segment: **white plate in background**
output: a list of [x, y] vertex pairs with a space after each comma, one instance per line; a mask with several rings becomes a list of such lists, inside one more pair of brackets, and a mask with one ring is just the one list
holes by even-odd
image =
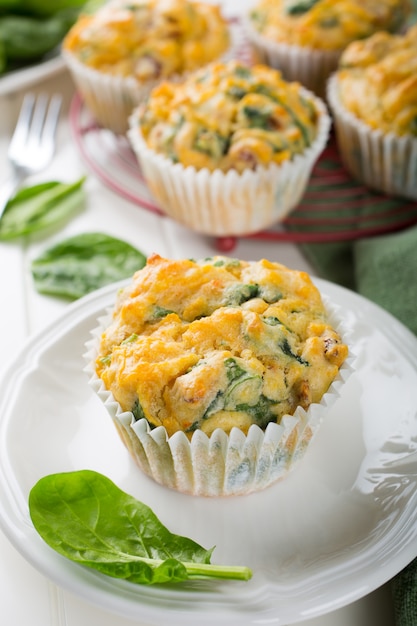
[[24, 91], [30, 88], [38, 82], [51, 77], [61, 72], [65, 69], [65, 64], [59, 52], [56, 55], [35, 65], [8, 72], [0, 76], [0, 96], [4, 96], [11, 93], [22, 90]]

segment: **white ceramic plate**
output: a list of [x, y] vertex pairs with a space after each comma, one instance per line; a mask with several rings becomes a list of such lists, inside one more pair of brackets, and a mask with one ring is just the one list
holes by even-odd
[[[329, 283], [316, 280], [321, 291], [344, 308], [345, 323], [351, 328], [356, 359], [354, 370], [302, 462], [285, 480], [262, 492], [243, 497], [210, 499], [186, 496], [158, 485], [142, 474], [129, 457], [103, 407], [89, 387], [83, 368], [84, 345], [100, 313], [115, 300], [116, 285], [105, 288], [69, 306], [63, 316], [27, 343], [6, 374], [2, 383], [0, 414], [0, 522], [13, 544], [37, 569], [63, 587], [111, 612], [151, 624], [212, 626], [221, 625], [290, 624], [324, 614], [360, 598], [387, 581], [417, 555], [417, 340], [411, 333], [384, 311], [357, 295]], [[189, 536], [208, 548], [215, 545], [212, 562], [250, 566], [255, 574], [249, 582], [210, 582], [153, 587], [139, 586], [107, 577], [65, 559], [46, 546], [32, 527], [27, 506], [28, 493], [35, 482], [46, 474], [88, 468], [104, 473], [127, 492], [149, 505], [172, 532]]]
[[27, 90], [38, 82], [51, 77], [61, 72], [65, 69], [65, 65], [59, 51], [40, 63], [9, 72], [0, 77], [0, 97], [18, 90]]

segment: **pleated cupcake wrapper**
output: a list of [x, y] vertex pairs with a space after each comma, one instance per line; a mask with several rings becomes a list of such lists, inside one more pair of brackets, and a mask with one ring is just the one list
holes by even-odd
[[73, 55], [64, 51], [63, 58], [71, 74], [76, 87], [88, 109], [93, 115], [99, 125], [117, 134], [125, 134], [128, 128], [128, 118], [135, 106], [146, 100], [151, 90], [157, 85], [159, 81], [149, 81], [142, 84], [131, 77], [116, 76], [100, 72], [83, 64]]
[[[129, 117], [135, 107], [146, 101], [152, 90], [164, 80], [168, 80], [172, 82], [181, 82], [188, 74], [177, 74], [161, 79], [157, 79], [141, 82], [132, 77], [119, 76], [108, 74], [87, 66], [77, 59], [75, 55], [63, 49], [62, 56], [70, 72], [77, 89], [87, 107], [99, 125], [117, 134], [125, 135], [129, 127]], [[230, 27], [231, 39], [231, 48], [217, 60], [225, 61], [236, 55], [237, 36], [235, 29]]]
[[302, 153], [279, 165], [273, 163], [268, 167], [259, 167], [255, 170], [247, 169], [241, 174], [232, 169], [225, 173], [219, 170], [211, 172], [207, 169], [197, 170], [193, 167], [185, 167], [150, 149], [141, 135], [137, 110], [131, 116], [128, 137], [136, 155], [144, 177], [156, 201], [168, 216], [195, 231], [203, 234], [217, 236], [239, 236], [254, 233], [283, 220], [299, 204], [309, 180], [313, 166], [327, 143], [331, 122], [325, 104], [304, 88], [301, 92], [313, 102], [318, 112], [318, 128], [317, 135], [311, 146]]
[[[87, 363], [85, 370], [88, 374], [91, 387], [102, 401], [129, 453], [140, 469], [158, 483], [180, 492], [201, 496], [221, 496], [242, 495], [261, 490], [282, 478], [301, 460], [318, 430], [323, 418], [339, 395], [352, 368], [354, 356], [352, 350], [329, 389], [324, 395], [320, 403], [312, 404], [307, 411], [300, 407], [291, 415], [284, 416], [280, 424], [269, 423], [264, 432], [256, 425], [251, 426], [247, 435], [237, 428], [233, 428], [229, 436], [219, 428], [209, 436], [199, 430], [194, 431], [191, 442], [183, 432], [178, 432], [169, 437], [164, 427], [151, 428], [145, 419], [136, 420], [130, 411], [123, 411], [111, 392], [107, 390], [95, 371], [95, 361], [102, 332], [108, 325], [112, 317], [111, 310], [97, 321], [99, 325], [92, 333], [92, 338], [87, 342], [85, 358]], [[341, 335], [344, 341], [348, 343], [349, 332], [340, 321], [338, 307], [324, 299], [331, 324]]]
[[333, 115], [339, 152], [344, 164], [349, 171], [357, 180], [374, 189], [390, 195], [396, 195], [410, 199], [417, 200], [417, 138], [410, 136], [398, 136], [392, 133], [385, 133], [373, 129], [350, 112], [344, 107], [339, 98], [338, 78], [335, 73], [328, 81], [328, 99]]
[[299, 82], [322, 98], [326, 98], [326, 84], [328, 77], [336, 70], [342, 50], [322, 50], [290, 44], [274, 42], [258, 33], [253, 27], [248, 19], [243, 19], [243, 25], [244, 31], [254, 53], [255, 61], [263, 63], [281, 71], [286, 80]]

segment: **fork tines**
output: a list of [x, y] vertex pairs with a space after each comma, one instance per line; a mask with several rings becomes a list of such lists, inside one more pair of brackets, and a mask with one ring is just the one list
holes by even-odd
[[10, 148], [12, 151], [15, 145], [21, 145], [25, 143], [30, 131], [31, 141], [41, 140], [42, 133], [52, 137], [55, 132], [59, 117], [60, 110], [62, 103], [62, 96], [59, 94], [54, 94], [51, 99], [48, 106], [48, 96], [43, 93], [36, 97], [33, 93], [27, 92], [24, 97], [15, 131], [11, 141]]

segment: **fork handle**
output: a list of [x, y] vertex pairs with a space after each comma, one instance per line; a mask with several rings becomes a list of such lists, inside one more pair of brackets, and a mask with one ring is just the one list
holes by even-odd
[[10, 177], [5, 180], [0, 186], [0, 220], [4, 212], [8, 202], [14, 195], [21, 183], [25, 177], [24, 175], [20, 175], [15, 171]]

